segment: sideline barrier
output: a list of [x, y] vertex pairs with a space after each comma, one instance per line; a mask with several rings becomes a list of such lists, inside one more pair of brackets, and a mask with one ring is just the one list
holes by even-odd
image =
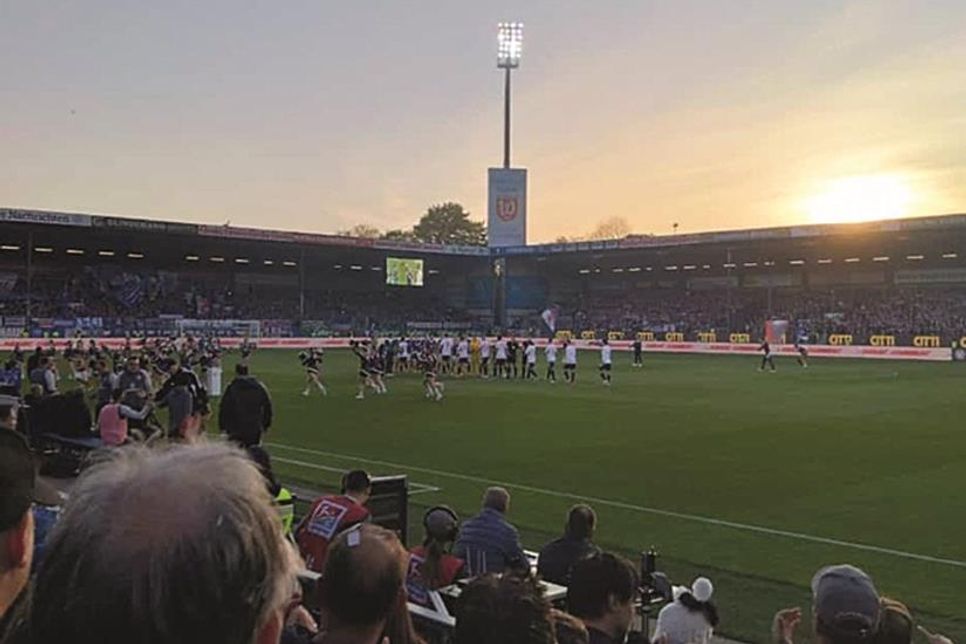
[[[861, 346], [857, 345], [806, 345], [810, 355], [814, 357], [938, 361], [952, 361], [952, 347]], [[661, 353], [723, 354], [758, 355], [758, 343], [736, 343], [724, 342], [710, 343], [686, 341], [645, 341], [643, 345], [644, 352]], [[259, 349], [347, 348], [352, 340], [368, 340], [368, 338], [343, 338], [255, 338], [254, 342]], [[52, 343], [58, 349], [63, 349], [69, 341], [62, 339], [1, 339], [0, 351], [12, 351], [18, 344], [25, 353], [29, 353], [37, 346], [47, 347]], [[127, 340], [123, 338], [94, 338], [99, 345], [115, 348], [122, 348]], [[773, 354], [794, 356], [798, 353], [792, 344], [772, 346]], [[574, 344], [580, 349], [590, 350], [599, 348], [601, 340], [573, 340]], [[633, 342], [628, 340], [617, 340], [609, 343], [615, 351], [631, 351]], [[245, 338], [220, 338], [221, 345], [226, 348], [237, 348]], [[544, 338], [532, 338], [539, 348], [545, 346], [548, 341]], [[521, 342], [529, 338], [517, 336], [516, 341]], [[133, 346], [138, 347], [136, 341]]]

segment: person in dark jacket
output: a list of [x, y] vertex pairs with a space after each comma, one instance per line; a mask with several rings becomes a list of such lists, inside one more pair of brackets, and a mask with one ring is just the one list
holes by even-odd
[[273, 415], [272, 401], [265, 385], [249, 374], [249, 367], [243, 362], [235, 365], [235, 377], [226, 389], [219, 408], [219, 429], [233, 441], [246, 448], [261, 444], [262, 435], [271, 427]]
[[168, 438], [192, 441], [199, 432], [203, 431], [203, 421], [211, 412], [207, 393], [196, 374], [176, 360], [169, 362], [169, 377], [155, 395], [155, 400], [159, 406], [168, 408]]
[[592, 541], [596, 525], [596, 515], [591, 507], [579, 503], [570, 509], [563, 537], [549, 543], [540, 551], [538, 561], [538, 572], [544, 580], [564, 586], [569, 585], [572, 566], [577, 562], [598, 555], [601, 551]]

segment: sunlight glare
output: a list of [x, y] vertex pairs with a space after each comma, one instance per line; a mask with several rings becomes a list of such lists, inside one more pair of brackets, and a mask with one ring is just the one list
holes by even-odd
[[831, 181], [826, 184], [825, 189], [805, 201], [806, 212], [813, 223], [853, 223], [896, 218], [906, 216], [912, 199], [912, 192], [906, 179], [899, 175], [885, 174], [847, 177]]

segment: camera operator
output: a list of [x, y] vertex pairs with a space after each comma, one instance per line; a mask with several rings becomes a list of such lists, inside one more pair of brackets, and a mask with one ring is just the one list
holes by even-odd
[[[569, 612], [580, 619], [588, 629], [590, 644], [612, 644], [625, 642], [634, 616], [634, 605], [640, 583], [638, 572], [626, 559], [610, 553], [603, 553], [575, 563], [572, 569], [567, 598]], [[641, 641], [638, 636], [634, 640]]]

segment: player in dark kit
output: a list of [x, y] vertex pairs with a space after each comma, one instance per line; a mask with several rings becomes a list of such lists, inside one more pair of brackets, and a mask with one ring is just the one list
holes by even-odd
[[642, 347], [642, 343], [639, 337], [634, 340], [632, 347], [633, 349], [633, 367], [638, 368], [644, 367], [643, 366]]
[[368, 353], [365, 347], [353, 340], [350, 343], [350, 347], [353, 353], [360, 362], [358, 374], [359, 378], [356, 399], [364, 399], [365, 386], [372, 384], [371, 376], [369, 369], [369, 360]]
[[773, 359], [769, 342], [765, 339], [758, 348], [758, 350], [763, 352], [763, 355], [759, 371], [764, 371], [766, 364], [770, 367], [771, 372], [775, 372], [776, 370], [775, 364]]
[[794, 345], [799, 355], [796, 359], [797, 363], [803, 368], [808, 368], [808, 353], [807, 348], [796, 341], [795, 345]]
[[239, 349], [241, 356], [241, 364], [248, 365], [252, 354], [256, 347], [255, 343], [250, 341], [247, 337], [240, 343]]
[[308, 350], [300, 352], [299, 359], [305, 370], [306, 378], [306, 386], [302, 393], [303, 397], [310, 394], [312, 384], [316, 385], [322, 395], [327, 395], [327, 389], [322, 382], [320, 376], [323, 353], [321, 349], [312, 348]]
[[516, 378], [518, 375], [518, 369], [516, 359], [518, 351], [519, 345], [514, 339], [507, 340], [507, 360], [505, 378]]
[[439, 358], [431, 350], [427, 350], [422, 356], [420, 360], [424, 370], [424, 375], [423, 384], [426, 398], [438, 401], [442, 400], [444, 387], [443, 383], [438, 380], [437, 375], [439, 367]]

